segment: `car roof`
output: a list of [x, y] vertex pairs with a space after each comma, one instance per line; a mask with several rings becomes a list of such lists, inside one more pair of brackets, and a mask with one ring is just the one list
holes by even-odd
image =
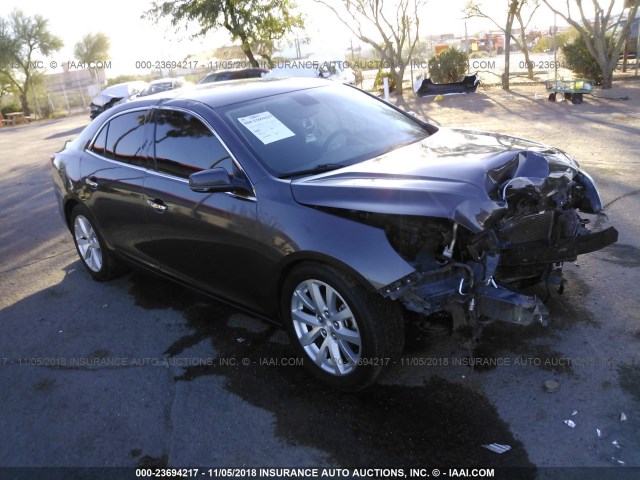
[[130, 94], [131, 88], [137, 88], [141, 90], [147, 87], [149, 83], [142, 81], [131, 81], [112, 85], [105, 88], [98, 94], [109, 96], [127, 96]]
[[164, 83], [170, 84], [174, 83], [178, 81], [178, 79], [174, 78], [163, 78], [161, 79], [157, 79], [150, 82], [149, 81], [149, 85], [165, 84]]
[[256, 78], [250, 79], [235, 80], [202, 84], [187, 89], [183, 88], [165, 91], [153, 95], [154, 102], [139, 100], [128, 103], [130, 107], [151, 103], [170, 105], [179, 101], [195, 101], [205, 104], [214, 109], [218, 107], [229, 105], [253, 99], [276, 95], [292, 91], [331, 86], [336, 83], [324, 79], [306, 78]]
[[217, 70], [213, 72], [209, 72], [205, 77], [222, 73], [245, 72], [262, 71], [267, 71], [269, 70], [259, 67], [247, 67], [245, 68], [234, 68], [221, 70]]
[[198, 84], [203, 83], [208, 83], [214, 81], [221, 81], [235, 79], [252, 78], [256, 78], [260, 77], [269, 71], [265, 69], [257, 67], [252, 67], [250, 68], [234, 69], [220, 70], [208, 73], [197, 82]]

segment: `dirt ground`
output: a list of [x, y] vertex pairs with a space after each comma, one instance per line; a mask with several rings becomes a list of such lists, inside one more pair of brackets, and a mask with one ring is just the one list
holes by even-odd
[[[444, 96], [437, 100], [433, 97], [416, 98], [411, 91], [405, 91], [404, 99], [392, 98], [392, 102], [408, 110], [412, 110], [435, 125], [491, 131], [533, 139], [544, 143], [561, 147], [590, 168], [606, 168], [607, 155], [599, 148], [605, 145], [597, 141], [605, 132], [609, 141], [612, 135], [621, 142], [615, 142], [621, 149], [638, 147], [636, 136], [640, 122], [640, 78], [635, 82], [631, 78], [624, 82], [618, 82], [609, 90], [596, 89], [592, 95], [584, 95], [584, 104], [574, 105], [566, 101], [550, 102], [544, 85], [514, 85], [509, 92], [495, 86], [480, 86], [476, 94]], [[616, 162], [616, 172], [621, 173], [620, 164]]]

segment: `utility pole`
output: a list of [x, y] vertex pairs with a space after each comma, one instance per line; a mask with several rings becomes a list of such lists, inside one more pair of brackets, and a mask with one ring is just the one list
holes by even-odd
[[464, 25], [465, 27], [465, 51], [468, 55], [469, 53], [469, 49], [468, 34], [467, 27], [467, 23], [466, 20]]
[[295, 45], [296, 58], [299, 59], [301, 58], [301, 50], [298, 35], [296, 32]]
[[558, 70], [557, 63], [557, 28], [556, 26], [557, 14], [554, 13], [554, 80], [556, 87], [557, 85], [557, 74]]
[[[637, 78], [639, 69], [640, 57], [640, 16], [635, 16], [637, 18], [633, 19], [632, 28], [634, 23], [636, 27], [636, 38], [637, 42], [636, 46], [635, 63], [635, 75]], [[631, 22], [631, 19], [627, 20]]]

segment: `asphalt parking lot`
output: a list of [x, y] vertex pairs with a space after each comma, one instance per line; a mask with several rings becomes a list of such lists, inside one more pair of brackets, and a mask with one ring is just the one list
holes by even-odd
[[[438, 124], [496, 131], [559, 146], [575, 157], [598, 182], [609, 220], [620, 232], [618, 243], [566, 267], [567, 286], [563, 295], [552, 293], [547, 305], [552, 312], [549, 327], [488, 326], [481, 347], [471, 357], [455, 334], [410, 332], [404, 357], [381, 383], [359, 394], [336, 393], [316, 384], [293, 360], [286, 336], [277, 328], [163, 280], [135, 272], [109, 283], [93, 283], [78, 261], [70, 234], [59, 216], [52, 189], [49, 155], [88, 124], [88, 115], [0, 129], [0, 419], [0, 466], [111, 467], [155, 466], [186, 467], [406, 467], [432, 469], [529, 467], [518, 472], [522, 478], [560, 478], [549, 467], [608, 467], [606, 478], [638, 478], [640, 465], [640, 194], [640, 81], [586, 98], [582, 105], [548, 102], [543, 87], [523, 87], [509, 93], [495, 88], [470, 95], [416, 100], [408, 92], [402, 106]], [[499, 455], [480, 446], [493, 443], [510, 445], [510, 451]], [[542, 388], [546, 380], [558, 380], [560, 390], [551, 394]], [[602, 479], [603, 470], [580, 470], [579, 474]]]

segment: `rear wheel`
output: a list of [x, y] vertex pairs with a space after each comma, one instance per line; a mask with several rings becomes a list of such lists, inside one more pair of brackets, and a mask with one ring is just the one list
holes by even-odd
[[74, 240], [75, 245], [79, 256], [83, 264], [89, 273], [95, 280], [102, 281], [110, 280], [124, 272], [124, 267], [106, 247], [103, 239], [96, 226], [92, 216], [87, 208], [82, 205], [78, 205], [73, 208], [70, 218], [70, 225]]
[[579, 93], [575, 94], [573, 94], [572, 99], [571, 98], [573, 104], [581, 104], [583, 101], [583, 94]]
[[293, 271], [285, 281], [282, 297], [282, 308], [285, 326], [296, 353], [302, 358], [307, 369], [323, 382], [343, 390], [359, 390], [372, 384], [386, 367], [401, 353], [404, 341], [403, 320], [399, 306], [388, 301], [376, 294], [367, 291], [351, 277], [331, 267], [319, 264], [304, 264]]

